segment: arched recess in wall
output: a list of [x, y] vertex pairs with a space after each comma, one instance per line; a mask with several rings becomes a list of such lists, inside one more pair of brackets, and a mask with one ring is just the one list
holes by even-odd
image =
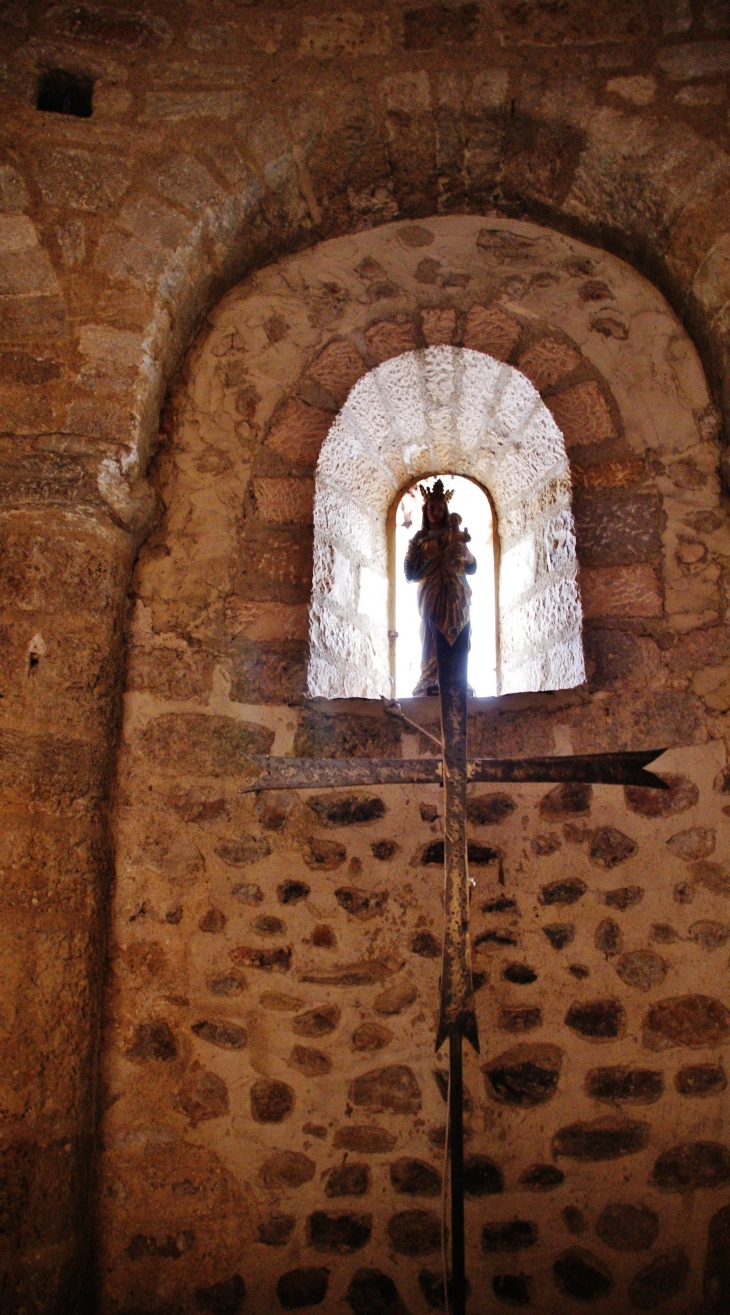
[[310, 626], [309, 694], [328, 698], [391, 695], [387, 624], [388, 572], [386, 522], [391, 505], [414, 479], [445, 471], [469, 476], [489, 491], [495, 509], [500, 561], [498, 596], [499, 643], [498, 688], [501, 693], [571, 688], [585, 680], [569, 464], [562, 433], [534, 387], [520, 371], [483, 353], [460, 347], [441, 346], [403, 353], [372, 370], [355, 384], [322, 445], [315, 477], [314, 560]]

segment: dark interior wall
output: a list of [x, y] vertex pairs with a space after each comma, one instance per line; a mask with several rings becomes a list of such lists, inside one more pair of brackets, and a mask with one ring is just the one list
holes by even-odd
[[[492, 211], [541, 219], [617, 250], [658, 281], [695, 336], [719, 401], [725, 398], [725, 262], [727, 214], [726, 17], [718, 4], [535, 6], [387, 6], [333, 15], [314, 5], [287, 8], [159, 5], [143, 12], [87, 5], [45, 7], [10, 3], [2, 11], [4, 125], [0, 189], [3, 524], [3, 706], [5, 1047], [4, 1148], [8, 1199], [3, 1294], [9, 1309], [73, 1309], [84, 1281], [97, 1042], [109, 872], [108, 806], [123, 678], [121, 634], [131, 564], [155, 512], [144, 478], [166, 383], [204, 309], [249, 268], [316, 240], [394, 218], [452, 211]], [[82, 118], [35, 109], [40, 72], [58, 67], [94, 80], [93, 114]], [[715, 624], [692, 639], [718, 668], [726, 661], [724, 630]]]

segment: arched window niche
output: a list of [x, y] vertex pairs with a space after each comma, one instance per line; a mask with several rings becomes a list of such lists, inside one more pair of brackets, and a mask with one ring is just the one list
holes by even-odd
[[402, 570], [402, 563], [389, 561], [388, 516], [407, 487], [440, 471], [469, 478], [488, 492], [493, 510], [498, 561], [496, 693], [573, 688], [585, 679], [569, 465], [561, 432], [533, 385], [515, 368], [468, 348], [442, 346], [407, 352], [385, 362], [356, 382], [322, 445], [315, 476], [314, 549], [308, 688], [312, 698], [392, 697], [394, 690], [389, 638], [393, 570]]

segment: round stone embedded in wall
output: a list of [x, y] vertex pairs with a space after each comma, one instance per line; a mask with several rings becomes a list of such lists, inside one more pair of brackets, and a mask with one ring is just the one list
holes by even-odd
[[427, 1255], [439, 1249], [440, 1245], [441, 1227], [438, 1215], [431, 1211], [415, 1209], [401, 1212], [393, 1216], [388, 1225], [388, 1236], [393, 1249], [400, 1254], [411, 1256]]
[[312, 1078], [324, 1076], [332, 1070], [332, 1059], [322, 1051], [313, 1048], [300, 1045], [295, 1045], [292, 1049], [289, 1059], [290, 1066], [297, 1069], [307, 1077]]
[[[419, 1288], [429, 1308], [438, 1311], [445, 1311], [446, 1305], [443, 1274], [424, 1269], [419, 1273], [418, 1280]], [[446, 1292], [449, 1303], [449, 1309], [453, 1309], [453, 1285], [449, 1277]], [[468, 1297], [471, 1291], [471, 1285], [467, 1277], [464, 1285]], [[403, 1308], [399, 1308], [393, 1315], [405, 1315]]]
[[703, 919], [697, 921], [690, 925], [688, 932], [689, 938], [704, 949], [713, 950], [725, 945], [730, 938], [730, 926], [714, 920]]
[[376, 1012], [384, 1016], [393, 1016], [401, 1014], [415, 1002], [418, 997], [418, 990], [412, 982], [402, 982], [390, 988], [376, 996], [373, 1002], [373, 1007]]
[[325, 1195], [329, 1197], [358, 1196], [367, 1194], [370, 1184], [370, 1171], [367, 1165], [354, 1162], [347, 1162], [333, 1168], [328, 1172], [325, 1184]]
[[617, 1251], [642, 1251], [651, 1249], [659, 1233], [659, 1216], [647, 1206], [630, 1203], [616, 1203], [607, 1205], [601, 1213], [596, 1224], [596, 1233], [605, 1244]]
[[592, 1122], [578, 1122], [559, 1129], [553, 1136], [551, 1147], [554, 1156], [565, 1156], [585, 1161], [604, 1161], [638, 1153], [647, 1146], [650, 1128], [648, 1124], [618, 1119], [609, 1116]]
[[585, 893], [587, 889], [586, 883], [581, 878], [568, 878], [543, 885], [541, 889], [539, 898], [541, 904], [548, 906], [559, 904], [565, 904], [570, 905], [576, 903]]
[[603, 897], [606, 904], [623, 912], [639, 903], [643, 899], [645, 892], [644, 888], [638, 885], [629, 885], [610, 890], [605, 892]]
[[247, 984], [244, 976], [240, 974], [225, 974], [222, 976], [213, 978], [208, 981], [208, 989], [213, 995], [227, 997], [234, 997], [240, 995], [245, 989]]
[[624, 786], [624, 794], [627, 805], [631, 811], [647, 817], [665, 817], [685, 811], [695, 806], [699, 799], [699, 790], [693, 782], [681, 775], [661, 773], [663, 779], [669, 787], [666, 791], [644, 786]]
[[715, 1188], [730, 1182], [730, 1150], [721, 1143], [707, 1141], [682, 1143], [662, 1153], [656, 1161], [652, 1177], [654, 1184], [661, 1190], [669, 1192], [683, 1192], [701, 1188]]
[[619, 952], [622, 947], [623, 940], [621, 931], [617, 923], [611, 918], [605, 918], [599, 924], [596, 930], [594, 940], [595, 946], [598, 951], [610, 956]]
[[542, 930], [554, 950], [561, 950], [573, 941], [575, 934], [575, 925], [572, 923], [560, 923], [558, 924], [551, 924], [543, 927]]
[[584, 1038], [593, 1041], [601, 1042], [614, 1040], [623, 1034], [626, 1022], [625, 1010], [619, 1001], [611, 999], [574, 1003], [569, 1007], [565, 1020], [567, 1026]]
[[361, 1154], [382, 1154], [390, 1151], [395, 1147], [396, 1139], [394, 1134], [385, 1129], [367, 1125], [355, 1125], [338, 1129], [335, 1134], [334, 1143], [335, 1148], [350, 1151]]
[[292, 951], [290, 947], [279, 946], [268, 948], [256, 946], [238, 946], [230, 952], [230, 957], [234, 963], [268, 972], [287, 973], [291, 967]]
[[651, 1104], [658, 1100], [664, 1092], [664, 1076], [658, 1071], [646, 1069], [632, 1069], [622, 1066], [592, 1069], [586, 1076], [585, 1083], [586, 1094], [593, 1099], [610, 1102], [642, 1104]]
[[286, 905], [295, 904], [309, 896], [311, 892], [311, 888], [306, 882], [295, 880], [288, 880], [277, 886], [277, 895], [281, 903]]
[[307, 805], [316, 815], [322, 825], [333, 826], [346, 826], [376, 821], [385, 816], [387, 810], [383, 798], [352, 795], [343, 795], [336, 791], [331, 795], [315, 796], [307, 799]]
[[130, 1046], [125, 1051], [125, 1057], [133, 1061], [155, 1060], [167, 1062], [177, 1057], [178, 1050], [176, 1040], [169, 1024], [164, 1020], [155, 1020], [148, 1023], [141, 1023], [136, 1026]]
[[268, 856], [271, 852], [271, 848], [268, 842], [264, 839], [253, 836], [245, 836], [235, 840], [221, 840], [215, 847], [214, 852], [228, 866], [237, 867], [258, 861]]
[[655, 1004], [645, 1016], [643, 1028], [643, 1043], [648, 1049], [657, 1050], [672, 1046], [698, 1047], [703, 1046], [716, 1046], [730, 1036], [730, 1010], [719, 1000], [699, 994], [666, 999]]
[[669, 969], [669, 965], [660, 955], [650, 950], [636, 950], [621, 955], [614, 966], [618, 975], [625, 984], [641, 991], [648, 991], [662, 983]]
[[544, 795], [540, 801], [539, 808], [540, 815], [547, 819], [560, 819], [570, 816], [586, 814], [590, 812], [593, 794], [593, 788], [590, 784], [578, 782], [563, 782], [554, 787]]
[[282, 1307], [286, 1310], [300, 1309], [321, 1304], [327, 1295], [330, 1270], [325, 1268], [311, 1267], [291, 1270], [282, 1275], [277, 1282], [277, 1296]]
[[209, 1286], [195, 1288], [195, 1303], [198, 1310], [209, 1312], [213, 1315], [239, 1315], [243, 1305], [246, 1290], [244, 1281], [240, 1274], [237, 1273], [226, 1279], [218, 1281]]
[[257, 1227], [257, 1233], [258, 1239], [262, 1244], [273, 1247], [281, 1247], [286, 1245], [296, 1225], [296, 1219], [294, 1215], [274, 1214], [259, 1223]]
[[516, 805], [511, 796], [505, 793], [499, 792], [491, 794], [473, 795], [467, 799], [467, 820], [475, 825], [496, 825], [503, 822], [514, 812]]
[[682, 1095], [688, 1097], [704, 1097], [717, 1095], [723, 1093], [727, 1087], [727, 1080], [724, 1070], [720, 1065], [706, 1064], [685, 1066], [675, 1075], [675, 1088]]
[[400, 1299], [397, 1287], [390, 1277], [378, 1269], [369, 1267], [357, 1270], [351, 1279], [347, 1292], [347, 1299], [354, 1315], [371, 1315], [375, 1312], [384, 1315], [404, 1315], [405, 1308]]
[[185, 1113], [194, 1128], [201, 1122], [221, 1117], [229, 1113], [229, 1098], [226, 1083], [218, 1075], [203, 1069], [190, 1073], [180, 1086], [175, 1102], [176, 1107]]
[[325, 1211], [315, 1211], [309, 1217], [307, 1224], [308, 1243], [315, 1250], [340, 1254], [349, 1254], [360, 1249], [369, 1242], [372, 1230], [372, 1218], [370, 1214], [362, 1214], [348, 1213], [338, 1214]]
[[542, 1192], [551, 1191], [562, 1185], [565, 1179], [564, 1171], [551, 1164], [535, 1164], [525, 1169], [519, 1179], [520, 1186], [528, 1190]]
[[609, 1293], [615, 1286], [611, 1272], [601, 1260], [589, 1251], [575, 1247], [565, 1252], [552, 1264], [556, 1285], [565, 1295], [586, 1301], [592, 1301]]
[[385, 839], [380, 840], [371, 842], [371, 851], [376, 859], [380, 861], [388, 861], [395, 857], [401, 848], [396, 841]]
[[485, 1254], [509, 1252], [527, 1249], [535, 1245], [538, 1237], [537, 1225], [533, 1222], [516, 1219], [505, 1221], [491, 1222], [482, 1226], [481, 1247]]
[[694, 827], [678, 833], [670, 837], [666, 843], [668, 848], [672, 854], [686, 861], [692, 861], [707, 858], [714, 852], [716, 841], [716, 833], [712, 828]]
[[354, 1032], [352, 1038], [352, 1048], [356, 1051], [376, 1051], [387, 1045], [393, 1038], [392, 1034], [386, 1027], [374, 1022], [361, 1024]]
[[675, 1246], [670, 1249], [655, 1256], [650, 1263], [639, 1271], [630, 1282], [628, 1291], [629, 1299], [633, 1307], [639, 1310], [652, 1309], [682, 1291], [686, 1285], [690, 1270], [689, 1260], [682, 1246]]
[[327, 924], [318, 924], [313, 927], [309, 938], [309, 942], [313, 947], [323, 949], [329, 949], [336, 948], [337, 943], [337, 939], [333, 928]]
[[345, 862], [347, 855], [346, 847], [336, 842], [312, 836], [307, 842], [302, 852], [303, 859], [306, 865], [313, 870], [324, 871], [336, 870]]
[[324, 1005], [305, 1012], [294, 1018], [291, 1023], [292, 1031], [299, 1035], [309, 1037], [316, 1037], [326, 1035], [335, 1030], [340, 1020], [340, 1008], [336, 1005]]
[[387, 1067], [371, 1071], [353, 1080], [349, 1085], [348, 1096], [353, 1105], [372, 1113], [387, 1111], [408, 1114], [419, 1113], [421, 1106], [421, 1091], [412, 1070], [407, 1065], [393, 1065]]
[[525, 1042], [503, 1053], [488, 1063], [484, 1068], [488, 1093], [501, 1102], [524, 1108], [531, 1108], [546, 1102], [554, 1096], [556, 1090], [562, 1064], [562, 1052], [559, 1047], [548, 1044], [532, 1044]]
[[236, 1024], [229, 1022], [200, 1021], [191, 1025], [191, 1031], [201, 1039], [219, 1048], [239, 1050], [247, 1045], [247, 1035], [245, 1029]]
[[466, 1196], [472, 1198], [478, 1198], [489, 1195], [502, 1193], [504, 1189], [504, 1178], [501, 1168], [492, 1160], [483, 1154], [475, 1153], [464, 1158], [464, 1191]]
[[384, 912], [388, 899], [388, 891], [371, 892], [351, 887], [339, 887], [334, 891], [337, 902], [346, 912], [362, 921], [368, 921]]
[[251, 928], [256, 934], [264, 936], [274, 936], [283, 935], [286, 930], [286, 925], [283, 920], [272, 915], [261, 915], [251, 921]]
[[730, 1205], [726, 1205], [717, 1211], [709, 1220], [707, 1247], [703, 1283], [703, 1294], [711, 1312], [722, 1315], [722, 1306], [727, 1302], [727, 1295], [730, 1290]]
[[263, 902], [263, 891], [258, 883], [250, 882], [239, 882], [234, 885], [231, 892], [235, 899], [243, 904], [255, 907]]
[[595, 865], [610, 869], [629, 859], [638, 849], [636, 842], [615, 827], [607, 826], [598, 829], [594, 832], [589, 845], [589, 857]]
[[255, 1121], [261, 1123], [280, 1123], [290, 1115], [294, 1107], [295, 1097], [293, 1089], [285, 1083], [275, 1079], [261, 1079], [253, 1084], [250, 1095], [252, 1116]]
[[316, 1167], [316, 1163], [303, 1153], [286, 1150], [275, 1152], [264, 1161], [259, 1172], [264, 1183], [268, 1188], [299, 1187], [313, 1179]]
[[216, 934], [223, 931], [227, 920], [224, 913], [220, 910], [216, 908], [210, 908], [206, 912], [200, 919], [198, 924], [200, 931]]
[[496, 1298], [509, 1306], [516, 1307], [530, 1305], [531, 1299], [533, 1278], [525, 1274], [498, 1274], [493, 1277], [492, 1286]]
[[390, 1166], [390, 1179], [395, 1191], [399, 1193], [431, 1197], [438, 1196], [441, 1190], [441, 1176], [438, 1170], [430, 1164], [421, 1160], [405, 1157], [393, 1162]]
[[561, 1217], [566, 1228], [570, 1233], [576, 1236], [581, 1235], [587, 1230], [587, 1223], [583, 1212], [578, 1208], [572, 1205], [566, 1205], [561, 1212]]
[[415, 933], [412, 938], [409, 947], [412, 953], [424, 958], [431, 959], [436, 959], [440, 957], [442, 951], [442, 947], [440, 942], [434, 934], [426, 930], [422, 930]]
[[519, 985], [528, 985], [534, 983], [537, 979], [538, 974], [528, 965], [516, 962], [506, 966], [502, 974], [506, 981]]
[[[542, 1022], [542, 1012], [539, 1006], [521, 1008], [505, 1007], [500, 1009], [498, 1025], [501, 1030], [516, 1034], [527, 1033], [541, 1026]], [[475, 992], [477, 987], [475, 982]]]

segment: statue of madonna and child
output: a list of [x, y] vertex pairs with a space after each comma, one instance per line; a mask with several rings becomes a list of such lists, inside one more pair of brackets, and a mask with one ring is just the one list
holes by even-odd
[[447, 509], [454, 492], [445, 490], [441, 479], [437, 479], [431, 487], [419, 485], [423, 501], [422, 527], [409, 542], [404, 563], [406, 580], [418, 584], [417, 602], [421, 618], [421, 639], [422, 643], [421, 674], [412, 695], [437, 695], [439, 690], [435, 645], [430, 622], [452, 643], [469, 621], [471, 590], [466, 577], [475, 573], [478, 564], [467, 546], [470, 541], [468, 530], [461, 530], [461, 516]]

